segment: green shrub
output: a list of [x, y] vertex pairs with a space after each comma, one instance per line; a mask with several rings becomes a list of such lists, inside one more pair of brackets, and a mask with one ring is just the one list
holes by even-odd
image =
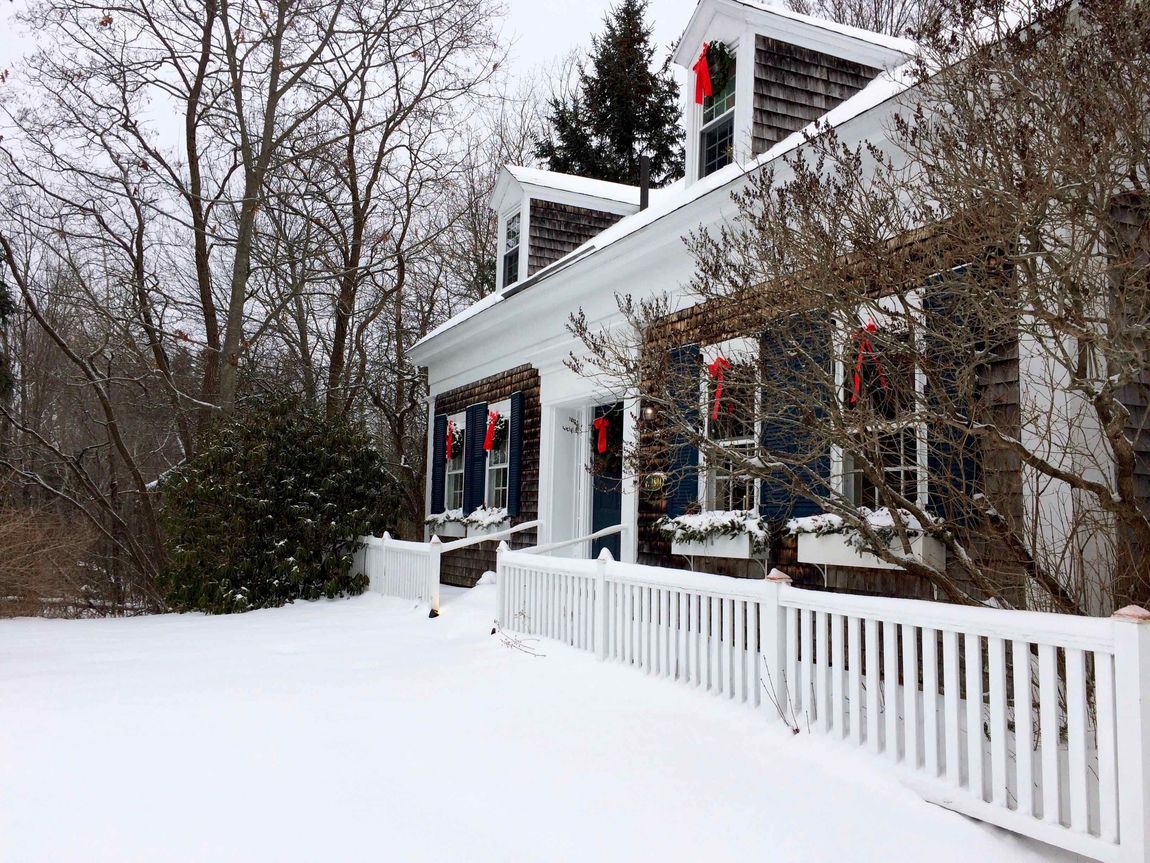
[[172, 609], [225, 613], [279, 606], [296, 599], [312, 599], [360, 593], [366, 588], [366, 577], [349, 573], [357, 536], [389, 528], [395, 512], [394, 491], [380, 457], [362, 428], [343, 420], [328, 421], [317, 411], [277, 396], [246, 405], [206, 433], [195, 456], [168, 475], [163, 484], [165, 520], [169, 535], [170, 561], [161, 580]]

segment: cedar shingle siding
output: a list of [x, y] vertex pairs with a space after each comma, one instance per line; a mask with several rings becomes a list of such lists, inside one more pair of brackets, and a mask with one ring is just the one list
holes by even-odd
[[563, 257], [618, 221], [622, 216], [612, 213], [540, 200], [532, 199], [530, 205], [528, 275], [532, 275], [541, 269]]
[[[515, 392], [523, 392], [523, 444], [521, 461], [520, 512], [510, 520], [512, 525], [537, 520], [539, 507], [540, 435], [540, 379], [538, 371], [530, 365], [523, 365], [437, 395], [435, 401], [435, 415], [463, 412], [470, 405], [482, 402], [489, 404], [507, 399]], [[444, 555], [441, 564], [441, 583], [472, 588], [484, 572], [495, 569], [495, 554], [498, 543], [493, 541], [472, 546]], [[536, 530], [525, 530], [512, 536], [509, 545], [515, 549], [537, 544]]]
[[756, 35], [752, 144], [753, 154], [763, 153], [775, 143], [808, 125], [863, 88], [880, 70], [766, 37]]

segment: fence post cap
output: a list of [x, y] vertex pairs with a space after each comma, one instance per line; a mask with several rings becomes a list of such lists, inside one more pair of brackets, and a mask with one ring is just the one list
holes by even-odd
[[1130, 604], [1116, 611], [1112, 614], [1112, 618], [1127, 622], [1138, 623], [1146, 623], [1150, 622], [1150, 611], [1134, 604]]
[[384, 540], [391, 539], [391, 535], [388, 531], [384, 531], [382, 537]]
[[506, 540], [500, 540], [500, 541], [497, 547], [497, 553], [505, 552], [509, 550], [508, 544]]
[[437, 533], [431, 537], [430, 544], [433, 545], [438, 545], [442, 544], [442, 543]]
[[773, 568], [767, 576], [767, 580], [773, 582], [790, 584], [792, 580], [790, 576], [776, 568]]
[[597, 560], [604, 562], [610, 562], [615, 561], [609, 549], [605, 547], [601, 549], [601, 551], [597, 557]]

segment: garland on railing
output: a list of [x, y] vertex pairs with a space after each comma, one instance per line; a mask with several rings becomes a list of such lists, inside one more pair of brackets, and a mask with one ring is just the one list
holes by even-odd
[[738, 537], [749, 534], [752, 541], [752, 550], [756, 553], [764, 553], [771, 547], [773, 534], [778, 533], [767, 521], [751, 511], [737, 510], [733, 511], [712, 511], [673, 517], [663, 516], [655, 524], [658, 529], [670, 535], [672, 541], [680, 543], [703, 543], [719, 537]]

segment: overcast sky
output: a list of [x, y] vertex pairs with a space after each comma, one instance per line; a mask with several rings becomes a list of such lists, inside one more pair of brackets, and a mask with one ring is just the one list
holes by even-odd
[[[590, 35], [600, 30], [604, 13], [612, 4], [612, 0], [502, 0], [509, 11], [501, 26], [512, 51], [511, 66], [513, 73], [523, 73], [533, 68], [546, 66], [572, 49], [589, 45]], [[696, 4], [695, 0], [649, 0], [648, 18], [653, 24], [659, 60], [665, 55], [667, 46], [680, 35]], [[0, 69], [15, 67], [23, 47], [23, 39], [10, 20], [11, 13], [23, 5], [24, 0], [0, 0]]]

